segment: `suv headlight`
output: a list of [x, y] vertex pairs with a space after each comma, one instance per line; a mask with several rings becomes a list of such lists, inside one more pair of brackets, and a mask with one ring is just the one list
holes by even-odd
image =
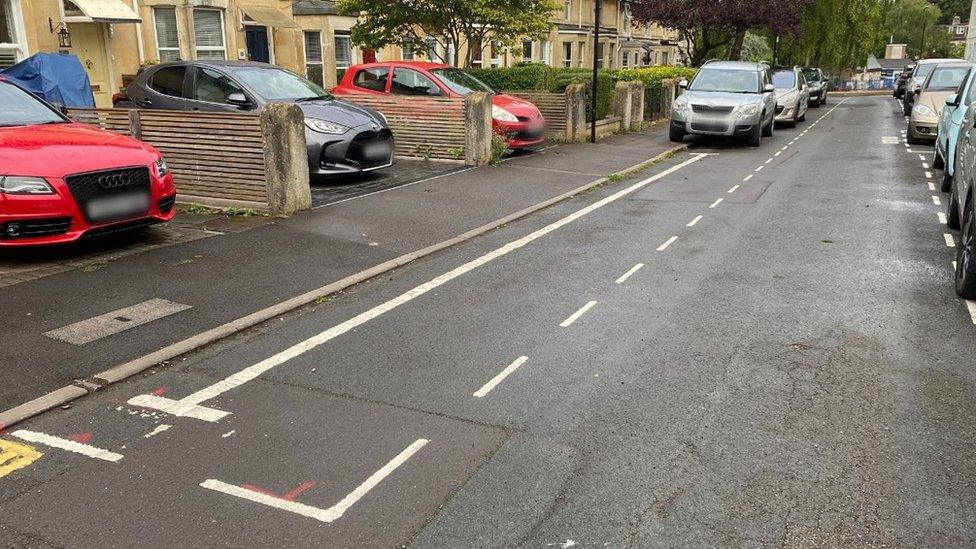
[[673, 104], [673, 113], [679, 115], [683, 117], [687, 117], [690, 113], [690, 104], [686, 101], [678, 99]]
[[747, 104], [739, 107], [737, 114], [738, 118], [744, 118], [756, 115], [759, 111], [758, 105], [754, 104]]
[[349, 128], [340, 124], [316, 118], [305, 118], [305, 125], [312, 130], [321, 133], [335, 135], [340, 135], [349, 130]]
[[913, 112], [920, 116], [934, 116], [937, 114], [926, 105], [922, 104], [918, 104], [913, 107]]
[[511, 123], [518, 122], [518, 119], [515, 115], [503, 108], [493, 105], [492, 108], [492, 117], [497, 120]]
[[161, 178], [168, 174], [170, 171], [165, 161], [160, 157], [154, 164], [155, 171], [157, 178]]
[[42, 195], [55, 194], [52, 188], [45, 179], [38, 177], [14, 176], [0, 176], [0, 193], [15, 195]]

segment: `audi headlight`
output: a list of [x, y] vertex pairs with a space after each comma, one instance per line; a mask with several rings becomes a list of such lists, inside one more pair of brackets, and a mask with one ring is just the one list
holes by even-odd
[[919, 104], [913, 107], [913, 112], [920, 116], [936, 116], [936, 113], [930, 108], [926, 105], [922, 104]]
[[45, 179], [38, 177], [10, 176], [0, 176], [0, 193], [15, 195], [42, 195], [55, 194], [52, 188]]
[[492, 117], [497, 120], [504, 122], [518, 122], [518, 119], [515, 115], [503, 108], [493, 105], [492, 108]]
[[321, 133], [335, 135], [340, 135], [349, 130], [349, 128], [340, 124], [316, 118], [305, 118], [305, 125], [312, 130]]
[[157, 178], [162, 178], [170, 172], [168, 166], [164, 160], [161, 158], [154, 163], [154, 166]]

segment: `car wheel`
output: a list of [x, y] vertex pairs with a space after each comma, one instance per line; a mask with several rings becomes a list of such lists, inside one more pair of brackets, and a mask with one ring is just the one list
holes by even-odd
[[947, 193], [951, 191], [952, 186], [952, 182], [953, 176], [949, 172], [947, 168], [942, 174], [941, 189], [942, 192]]
[[669, 138], [671, 142], [683, 142], [685, 134], [681, 129], [676, 128], [672, 125], [669, 131]]
[[933, 168], [938, 169], [945, 169], [945, 164], [937, 145], [935, 148], [933, 163]]
[[955, 289], [958, 295], [965, 299], [976, 299], [976, 257], [974, 257], [974, 245], [976, 245], [976, 224], [974, 224], [972, 200], [968, 200], [962, 222], [962, 228], [960, 241], [957, 246], [955, 281]]
[[907, 143], [912, 144], [917, 144], [922, 143], [920, 139], [913, 137], [910, 133], [907, 137]]
[[822, 105], [826, 105], [827, 101], [827, 95], [828, 94], [824, 93], [821, 98], [820, 104]]
[[762, 137], [772, 137], [774, 132], [775, 118], [773, 118], [768, 125], [762, 129]]
[[954, 188], [950, 192], [950, 198], [948, 201], [948, 206], [946, 214], [948, 228], [954, 230], [960, 230], [960, 222], [958, 210], [958, 201]]
[[747, 142], [750, 147], [759, 147], [761, 144], [761, 137], [762, 133], [761, 124], [757, 124], [756, 126], [749, 135]]
[[817, 99], [812, 102], [809, 106], [813, 108], [819, 108], [820, 106], [820, 98], [818, 97]]

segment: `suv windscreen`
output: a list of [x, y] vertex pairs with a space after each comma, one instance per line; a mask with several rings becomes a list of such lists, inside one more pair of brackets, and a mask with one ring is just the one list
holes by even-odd
[[927, 63], [923, 64], [917, 64], [914, 74], [914, 78], [919, 79], [926, 77], [933, 69], [937, 65], [934, 63]]
[[11, 126], [25, 126], [29, 125], [61, 123], [66, 122], [64, 118], [49, 108], [31, 95], [14, 85], [7, 83], [0, 82], [0, 105], [4, 105], [0, 112], [0, 127]]
[[308, 80], [288, 71], [278, 68], [254, 67], [235, 67], [229, 71], [264, 101], [291, 101], [320, 98], [325, 99], [333, 98], [325, 89]]
[[803, 73], [807, 80], [811, 82], [820, 81], [820, 74], [819, 70], [815, 69], [803, 69]]
[[701, 68], [690, 84], [688, 90], [695, 91], [741, 93], [760, 93], [760, 87], [759, 72], [754, 70], [709, 68]]
[[968, 71], [968, 67], [961, 66], [955, 67], [937, 67], [932, 74], [925, 89], [931, 91], [945, 91], [957, 89]]
[[433, 69], [429, 71], [436, 76], [450, 89], [454, 92], [460, 95], [465, 96], [475, 92], [496, 93], [491, 88], [473, 76], [458, 69], [452, 68], [444, 68], [440, 69]]
[[772, 76], [773, 84], [776, 89], [791, 89], [796, 87], [796, 76], [793, 70], [786, 70], [774, 72]]

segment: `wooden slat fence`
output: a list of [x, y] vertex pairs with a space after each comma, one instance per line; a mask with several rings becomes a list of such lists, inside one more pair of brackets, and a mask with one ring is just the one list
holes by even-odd
[[526, 100], [532, 103], [539, 109], [546, 121], [546, 135], [551, 139], [566, 140], [570, 105], [568, 96], [564, 93], [521, 91], [508, 91], [502, 92]]
[[265, 142], [259, 117], [252, 114], [235, 114], [150, 110], [95, 109], [70, 109], [69, 116], [79, 122], [140, 139], [154, 146], [162, 155], [172, 170], [180, 201], [191, 201], [195, 198], [264, 209], [268, 202], [268, 193], [264, 152]]

